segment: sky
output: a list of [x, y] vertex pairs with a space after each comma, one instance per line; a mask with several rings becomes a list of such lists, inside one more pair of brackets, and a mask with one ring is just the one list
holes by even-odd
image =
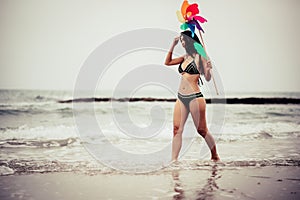
[[[92, 0], [23, 0], [0, 0], [0, 89], [39, 89], [72, 90], [79, 72], [84, 62], [97, 47], [114, 36], [129, 31], [145, 28], [157, 28], [180, 32], [176, 11], [180, 9], [182, 0], [153, 0], [149, 1], [135, 0], [114, 1]], [[300, 72], [300, 61], [299, 57], [300, 47], [300, 0], [294, 0], [203, 0], [193, 1], [189, 3], [197, 2], [200, 6], [201, 15], [208, 19], [207, 23], [203, 25], [205, 31], [204, 38], [209, 55], [213, 61], [221, 79], [225, 92], [300, 92], [299, 76]], [[163, 65], [166, 52], [145, 51], [143, 55], [130, 55], [124, 60], [123, 65], [134, 63], [138, 65], [153, 63]], [[107, 75], [106, 79], [117, 83], [122, 73], [118, 76], [112, 73]], [[124, 67], [123, 73], [129, 68]], [[170, 44], [174, 39], [170, 37]], [[178, 67], [174, 66], [174, 71]]]

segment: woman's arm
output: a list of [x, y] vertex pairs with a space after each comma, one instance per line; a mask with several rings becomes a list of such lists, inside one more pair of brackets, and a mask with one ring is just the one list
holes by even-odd
[[[196, 54], [195, 58], [195, 62], [200, 73], [204, 73], [204, 78], [205, 76], [206, 81], [210, 81], [211, 79], [211, 71], [212, 67], [211, 62], [209, 59], [208, 61], [204, 58], [198, 54]], [[202, 68], [204, 69], [201, 69], [201, 65], [202, 63]]]
[[204, 74], [204, 78], [205, 76], [206, 81], [210, 81], [211, 79], [211, 71], [212, 67], [211, 62], [210, 60], [206, 60], [205, 58], [201, 57], [201, 60], [203, 64]]
[[168, 65], [166, 66], [181, 64], [179, 63], [183, 62], [184, 58], [183, 56], [181, 57], [176, 58], [172, 58], [173, 51], [175, 47], [178, 43], [179, 39], [179, 37], [176, 37], [173, 42], [171, 47], [166, 57], [165, 61], [165, 65]]

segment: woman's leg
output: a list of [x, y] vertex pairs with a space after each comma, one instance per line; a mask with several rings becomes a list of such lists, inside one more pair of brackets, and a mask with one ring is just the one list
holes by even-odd
[[197, 98], [191, 101], [189, 106], [192, 117], [198, 133], [204, 138], [207, 144], [211, 151], [211, 159], [217, 161], [219, 160], [219, 155], [218, 157], [215, 141], [214, 139], [208, 130], [206, 122], [206, 102], [204, 98]]
[[172, 150], [172, 161], [176, 161], [178, 158], [179, 153], [181, 148], [182, 142], [182, 135], [184, 127], [184, 125], [187, 119], [189, 112], [188, 110], [180, 100], [177, 100], [175, 104], [173, 116], [173, 131]]

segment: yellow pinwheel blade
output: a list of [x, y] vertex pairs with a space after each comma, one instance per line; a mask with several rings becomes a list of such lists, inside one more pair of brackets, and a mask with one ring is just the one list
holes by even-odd
[[178, 9], [176, 12], [178, 20], [182, 23], [186, 22], [185, 21], [185, 20], [182, 15], [180, 11]]

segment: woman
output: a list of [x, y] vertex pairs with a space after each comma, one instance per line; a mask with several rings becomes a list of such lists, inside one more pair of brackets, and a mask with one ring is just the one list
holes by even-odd
[[[220, 160], [217, 151], [214, 139], [208, 130], [206, 122], [206, 102], [201, 92], [198, 84], [199, 80], [202, 82], [200, 75], [203, 75], [208, 82], [211, 78], [211, 70], [212, 68], [211, 63], [199, 55], [194, 47], [194, 42], [201, 44], [196, 34], [195, 33], [193, 38], [191, 31], [183, 31], [180, 36], [175, 38], [166, 58], [165, 63], [167, 66], [179, 64], [178, 71], [182, 76], [178, 94], [178, 98], [175, 104], [173, 119], [173, 130], [172, 153], [172, 161], [177, 161], [182, 143], [182, 135], [185, 123], [190, 112], [198, 133], [204, 138], [211, 151], [211, 158], [214, 162]], [[186, 54], [177, 58], [172, 58], [173, 51], [179, 40], [181, 41], [182, 45], [186, 49]]]

